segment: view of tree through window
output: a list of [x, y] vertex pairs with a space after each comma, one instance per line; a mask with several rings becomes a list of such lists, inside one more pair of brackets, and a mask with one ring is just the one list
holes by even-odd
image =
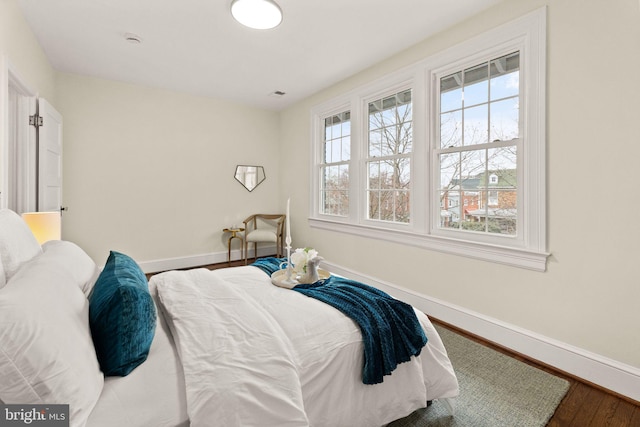
[[440, 78], [440, 137], [437, 151], [440, 168], [440, 228], [510, 235], [517, 235], [517, 153], [520, 142], [519, 110], [520, 88], [520, 52], [515, 52]]
[[368, 104], [368, 150], [367, 159], [368, 181], [367, 194], [369, 219], [406, 223], [410, 222], [410, 159], [413, 138], [412, 125], [412, 95], [411, 90], [405, 90], [393, 95], [373, 101]]
[[328, 215], [347, 216], [349, 212], [349, 170], [351, 127], [351, 113], [347, 111], [325, 118], [324, 125], [323, 160], [321, 167], [321, 202], [322, 212]]

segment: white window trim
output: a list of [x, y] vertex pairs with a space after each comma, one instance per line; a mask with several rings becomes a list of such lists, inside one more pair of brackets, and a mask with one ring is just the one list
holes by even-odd
[[[546, 52], [546, 7], [544, 7], [487, 32], [349, 93], [312, 108], [311, 115], [312, 169], [310, 214], [309, 223], [311, 227], [393, 242], [538, 271], [545, 271], [548, 255], [546, 248]], [[435, 122], [432, 117], [438, 112], [434, 77], [443, 70], [470, 63], [477, 59], [481, 62], [494, 52], [505, 52], [515, 49], [520, 50], [522, 93], [526, 101], [521, 104], [526, 143], [522, 146], [525, 163], [518, 165], [518, 182], [522, 183], [522, 220], [518, 223], [526, 225], [517, 239], [504, 236], [487, 236], [473, 241], [464, 239], [462, 233], [452, 234], [436, 227], [441, 209], [432, 202], [437, 169], [429, 146], [435, 142]], [[363, 211], [366, 207], [364, 201], [362, 155], [364, 135], [363, 105], [377, 93], [390, 91], [412, 80], [413, 97], [413, 148], [411, 168], [412, 200], [411, 222], [407, 224], [384, 224], [364, 219]], [[350, 203], [349, 216], [341, 218], [319, 214], [318, 185], [319, 137], [321, 117], [350, 109], [352, 122], [350, 176]]]
[[[333, 215], [320, 214], [320, 197], [321, 169], [320, 165], [323, 164], [323, 154], [322, 152], [324, 139], [324, 118], [347, 111], [351, 111], [351, 136], [350, 159], [349, 163], [350, 167], [349, 198], [353, 196], [354, 185], [351, 175], [352, 171], [351, 166], [354, 153], [353, 141], [355, 132], [357, 136], [357, 130], [354, 129], [354, 118], [349, 101], [343, 98], [325, 105], [322, 110], [312, 111], [311, 127], [313, 143], [311, 149], [311, 166], [310, 170], [313, 171], [311, 179], [311, 188], [316, 190], [311, 192], [310, 205], [310, 211], [318, 213], [316, 215], [329, 219], [333, 222], [347, 221], [353, 217], [353, 206], [350, 206], [348, 217]], [[319, 117], [323, 117], [322, 121], [318, 120]]]

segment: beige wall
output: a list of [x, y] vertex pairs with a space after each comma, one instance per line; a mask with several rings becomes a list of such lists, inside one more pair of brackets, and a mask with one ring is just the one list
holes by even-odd
[[[226, 238], [221, 229], [239, 223], [253, 212], [272, 213], [280, 211], [278, 170], [279, 149], [277, 113], [254, 109], [218, 100], [69, 74], [59, 74], [56, 86], [59, 94], [57, 107], [64, 117], [64, 200], [69, 209], [63, 220], [64, 238], [78, 243], [99, 263], [104, 261], [110, 249], [123, 251], [141, 262], [214, 253], [226, 254]], [[250, 194], [233, 178], [236, 164], [264, 165], [267, 179]]]
[[[510, 0], [454, 28], [444, 32], [281, 113], [283, 163], [288, 165], [281, 178], [283, 194], [291, 194], [294, 246], [314, 246], [327, 260], [345, 267], [511, 324], [640, 368], [640, 309], [640, 283], [637, 272], [640, 256], [640, 227], [634, 213], [640, 205], [636, 196], [637, 164], [640, 153], [640, 128], [638, 124], [640, 83], [632, 70], [640, 70], [640, 6], [637, 0], [596, 1], [566, 0]], [[548, 4], [548, 143], [548, 249], [551, 254], [547, 272], [539, 273], [406, 246], [309, 228], [307, 222], [309, 201], [308, 178], [310, 107], [341, 93], [359, 86], [539, 7]]]
[[4, 159], [8, 135], [6, 121], [7, 114], [6, 109], [6, 94], [7, 86], [8, 70], [32, 91], [37, 95], [47, 98], [50, 102], [55, 103], [55, 73], [33, 33], [28, 26], [15, 0], [0, 0], [0, 151], [0, 190], [2, 189], [6, 173], [3, 169]]
[[15, 0], [0, 0], [0, 53], [11, 65], [13, 69], [30, 88], [51, 102], [55, 102], [55, 94], [54, 71], [47, 59], [37, 40], [25, 21]]
[[[63, 238], [78, 243], [99, 263], [103, 263], [110, 249], [125, 251], [141, 262], [187, 257], [203, 254], [226, 254], [226, 239], [221, 228], [240, 223], [249, 214], [259, 212], [279, 212], [279, 146], [277, 113], [258, 110], [213, 99], [59, 73], [53, 69], [23, 17], [16, 0], [0, 0], [0, 66], [5, 79], [8, 65], [33, 91], [49, 100], [63, 115], [64, 163], [63, 203], [70, 209], [63, 217]], [[250, 194], [233, 177], [236, 164], [263, 165], [268, 179]], [[1, 145], [5, 144], [6, 126], [2, 126]], [[0, 117], [6, 117], [2, 102], [0, 106]], [[2, 99], [6, 99], [3, 82]]]

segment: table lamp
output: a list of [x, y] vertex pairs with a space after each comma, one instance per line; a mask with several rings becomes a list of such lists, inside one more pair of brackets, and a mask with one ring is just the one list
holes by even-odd
[[27, 212], [22, 214], [23, 219], [31, 230], [41, 246], [44, 242], [51, 240], [61, 240], [61, 217], [60, 212]]

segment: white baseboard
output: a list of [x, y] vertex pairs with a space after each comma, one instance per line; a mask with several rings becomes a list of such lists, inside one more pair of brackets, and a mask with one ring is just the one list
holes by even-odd
[[568, 344], [449, 303], [393, 284], [381, 281], [369, 276], [347, 269], [335, 264], [323, 262], [322, 267], [330, 271], [374, 286], [434, 317], [476, 335], [551, 366], [594, 384], [634, 400], [640, 402], [640, 369]]
[[[182, 257], [137, 262], [144, 273], [154, 273], [164, 271], [197, 267], [212, 264], [228, 262], [228, 252], [221, 252], [193, 255]], [[270, 246], [260, 245], [258, 248], [258, 257], [273, 255], [276, 251], [275, 245]], [[231, 260], [235, 261], [243, 259], [240, 249], [231, 250]], [[253, 250], [249, 248], [249, 257], [254, 258]]]

